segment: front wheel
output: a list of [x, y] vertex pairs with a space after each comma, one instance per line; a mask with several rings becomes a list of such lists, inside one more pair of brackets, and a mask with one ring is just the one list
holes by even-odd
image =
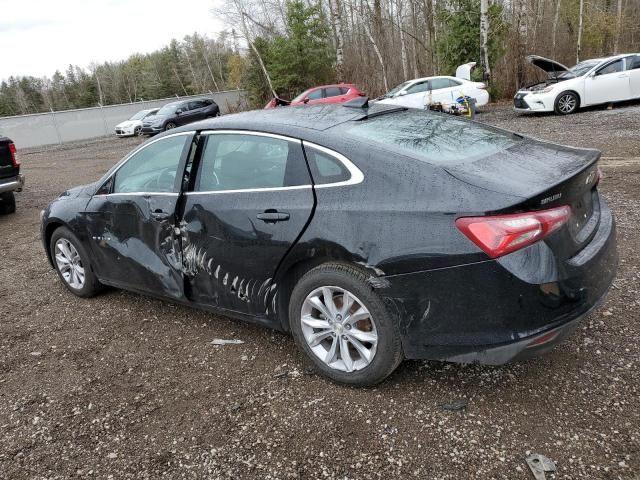
[[57, 272], [64, 285], [73, 293], [78, 296], [87, 298], [93, 296], [100, 291], [101, 285], [93, 272], [90, 260], [83, 246], [77, 237], [67, 227], [60, 227], [54, 231], [50, 241], [50, 252]]
[[165, 127], [165, 130], [170, 130], [176, 128], [176, 124], [172, 122], [168, 122]]
[[576, 94], [572, 92], [562, 92], [557, 98], [555, 102], [555, 112], [562, 115], [566, 115], [574, 113], [577, 109], [579, 105], [579, 100]]
[[320, 373], [334, 381], [359, 386], [375, 385], [389, 376], [403, 359], [399, 334], [381, 299], [367, 282], [367, 276], [361, 270], [346, 264], [325, 264], [311, 270], [303, 276], [293, 290], [289, 307], [290, 326], [297, 345], [315, 365]]
[[136, 126], [134, 129], [134, 136], [141, 136], [142, 134], [142, 127], [140, 126]]

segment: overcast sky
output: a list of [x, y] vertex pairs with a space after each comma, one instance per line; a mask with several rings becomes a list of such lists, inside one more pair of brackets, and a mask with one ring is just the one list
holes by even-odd
[[146, 53], [166, 45], [172, 38], [181, 39], [186, 35], [195, 32], [213, 37], [225, 27], [211, 13], [215, 0], [0, 0], [0, 81], [12, 75], [52, 76], [56, 69], [64, 72], [69, 64], [78, 65], [85, 68], [92, 62], [100, 63], [106, 61], [122, 60], [134, 53]]

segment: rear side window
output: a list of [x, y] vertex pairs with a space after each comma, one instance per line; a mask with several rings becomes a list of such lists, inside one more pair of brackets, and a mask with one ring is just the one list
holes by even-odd
[[437, 78], [430, 80], [431, 88], [431, 90], [436, 90], [441, 89], [448, 88], [452, 86], [450, 80], [446, 78]]
[[456, 119], [452, 116], [414, 110], [406, 111], [377, 116], [365, 121], [353, 122], [353, 126], [347, 129], [347, 133], [359, 140], [368, 142], [374, 148], [378, 145], [392, 151], [437, 165], [447, 165], [462, 164], [470, 160], [487, 156], [512, 146], [519, 139], [515, 135], [485, 127], [473, 122]]
[[244, 134], [216, 134], [205, 136], [205, 144], [200, 163], [196, 191], [213, 191], [275, 188], [310, 184], [310, 179], [304, 160], [300, 143], [272, 137]]
[[325, 96], [328, 97], [332, 97], [341, 95], [341, 91], [340, 88], [336, 87], [329, 87], [325, 89]]
[[341, 94], [344, 95], [348, 93], [349, 89], [349, 88], [344, 87], [340, 87], [339, 89]]
[[315, 185], [319, 185], [336, 183], [346, 181], [351, 178], [350, 172], [342, 162], [335, 157], [311, 146], [306, 145], [305, 150]]

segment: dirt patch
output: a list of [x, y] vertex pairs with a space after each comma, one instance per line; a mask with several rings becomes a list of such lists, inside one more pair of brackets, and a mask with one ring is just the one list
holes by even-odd
[[[39, 211], [66, 188], [94, 180], [140, 141], [111, 138], [87, 143], [20, 152], [28, 185], [18, 197], [18, 214], [0, 217], [1, 270], [0, 280], [0, 478], [196, 478], [388, 478], [453, 479], [471, 478], [532, 479], [524, 460], [528, 452], [544, 453], [558, 464], [557, 478], [634, 479], [640, 475], [640, 265], [637, 255], [640, 237], [640, 162], [634, 160], [640, 148], [638, 105], [622, 109], [589, 111], [569, 117], [515, 115], [509, 108], [493, 107], [478, 116], [480, 120], [550, 140], [602, 149], [606, 157], [622, 157], [617, 163], [605, 161], [602, 189], [618, 218], [620, 269], [607, 303], [588, 318], [574, 336], [546, 356], [503, 367], [461, 366], [435, 362], [405, 362], [387, 382], [375, 389], [352, 389], [333, 384], [311, 373], [289, 337], [245, 323], [116, 290], [86, 301], [67, 293], [47, 263], [39, 238]], [[242, 345], [212, 346], [214, 338], [244, 340]]]

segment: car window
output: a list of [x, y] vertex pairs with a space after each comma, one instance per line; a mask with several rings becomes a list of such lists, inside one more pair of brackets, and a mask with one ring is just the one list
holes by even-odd
[[175, 177], [185, 145], [191, 135], [178, 135], [161, 139], [144, 147], [132, 155], [116, 172], [113, 187], [113, 193], [152, 192], [175, 192]]
[[343, 163], [335, 157], [310, 146], [306, 146], [305, 150], [312, 174], [313, 180], [316, 185], [335, 183], [350, 180], [350, 173]]
[[406, 90], [408, 94], [412, 94], [417, 93], [424, 92], [428, 90], [428, 82], [426, 81], [421, 81], [423, 82], [418, 82], [412, 85]]
[[449, 79], [445, 78], [435, 78], [431, 80], [430, 81], [430, 89], [433, 90], [448, 88], [452, 86]]
[[274, 188], [310, 184], [309, 176], [299, 143], [271, 137], [243, 134], [217, 134], [206, 136], [206, 142], [201, 159], [197, 187], [197, 191], [211, 191]]
[[340, 88], [336, 87], [329, 87], [325, 89], [325, 97], [333, 97], [341, 95], [341, 93]]
[[640, 55], [635, 55], [637, 56], [629, 57], [627, 59], [627, 70], [631, 70], [640, 69]]
[[193, 110], [201, 108], [203, 108], [205, 105], [203, 101], [191, 101], [193, 102], [189, 102], [189, 110]]
[[461, 86], [462, 84], [462, 82], [457, 80], [452, 79], [448, 79], [451, 87]]
[[206, 99], [202, 101], [203, 105], [204, 106], [208, 106], [213, 104], [213, 100], [207, 99]]
[[607, 65], [596, 71], [597, 76], [609, 74], [619, 72], [623, 70], [623, 60], [621, 59]]
[[340, 94], [344, 95], [348, 93], [349, 89], [350, 88], [344, 87], [340, 87], [339, 90], [340, 90]]
[[457, 165], [485, 157], [508, 148], [516, 143], [518, 139], [514, 134], [506, 133], [474, 123], [438, 114], [416, 110], [409, 110], [375, 117], [363, 121], [355, 122], [345, 133], [366, 142], [374, 149], [378, 146], [401, 155], [406, 155], [436, 165]]
[[317, 100], [322, 98], [322, 89], [318, 89], [311, 91], [307, 96], [308, 99], [311, 100]]

